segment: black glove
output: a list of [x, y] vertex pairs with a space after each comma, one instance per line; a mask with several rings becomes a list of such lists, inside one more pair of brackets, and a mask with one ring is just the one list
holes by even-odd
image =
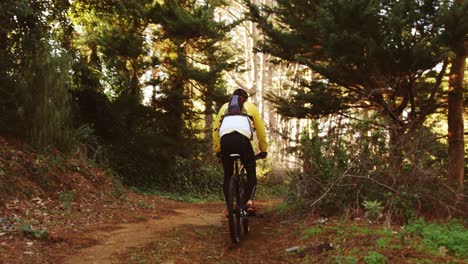
[[266, 158], [268, 153], [266, 152], [261, 152], [257, 154], [257, 158], [261, 159], [265, 159]]

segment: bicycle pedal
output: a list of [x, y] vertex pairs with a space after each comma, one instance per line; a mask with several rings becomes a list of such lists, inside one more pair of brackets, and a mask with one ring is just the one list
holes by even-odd
[[255, 210], [247, 210], [247, 216], [252, 217], [257, 215]]

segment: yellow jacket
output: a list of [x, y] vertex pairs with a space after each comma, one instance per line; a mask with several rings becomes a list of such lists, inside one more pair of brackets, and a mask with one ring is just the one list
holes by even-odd
[[[265, 127], [263, 121], [260, 116], [257, 107], [253, 104], [249, 102], [245, 102], [243, 106], [248, 115], [253, 118], [253, 125], [255, 129], [259, 145], [260, 152], [267, 152], [268, 146], [266, 135]], [[219, 129], [221, 124], [221, 120], [228, 106], [228, 103], [225, 103], [221, 108], [218, 113], [215, 120], [214, 119], [212, 138], [213, 136], [213, 150], [216, 154], [221, 151], [219, 132]]]

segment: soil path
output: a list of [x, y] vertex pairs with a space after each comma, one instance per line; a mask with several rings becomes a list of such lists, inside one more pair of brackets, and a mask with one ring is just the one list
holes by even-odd
[[89, 236], [98, 241], [98, 244], [81, 250], [77, 255], [68, 258], [64, 263], [68, 264], [97, 263], [114, 263], [120, 255], [124, 254], [131, 248], [144, 246], [159, 238], [162, 232], [170, 230], [179, 226], [210, 226], [217, 227], [221, 226], [223, 222], [222, 215], [219, 210], [222, 204], [216, 206], [218, 210], [210, 212], [207, 208], [203, 208], [203, 206], [197, 206], [186, 208], [175, 209], [173, 214], [168, 215], [163, 218], [153, 219], [143, 222], [119, 225], [117, 230], [109, 231], [96, 231]]

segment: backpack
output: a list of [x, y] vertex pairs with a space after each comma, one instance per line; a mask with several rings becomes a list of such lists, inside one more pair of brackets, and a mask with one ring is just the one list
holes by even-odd
[[242, 96], [237, 95], [233, 95], [230, 100], [228, 104], [228, 106], [222, 118], [220, 123], [222, 123], [225, 117], [228, 116], [239, 115], [246, 116], [249, 122], [250, 129], [251, 131], [251, 135], [250, 139], [253, 140], [253, 134], [255, 130], [252, 124], [252, 121], [253, 117], [247, 114], [247, 113], [244, 108], [244, 103], [246, 100], [246, 98]]
[[245, 112], [243, 107], [245, 100], [245, 98], [241, 96], [237, 95], [233, 95], [230, 100], [227, 108], [224, 115], [226, 116], [231, 115], [245, 115]]

